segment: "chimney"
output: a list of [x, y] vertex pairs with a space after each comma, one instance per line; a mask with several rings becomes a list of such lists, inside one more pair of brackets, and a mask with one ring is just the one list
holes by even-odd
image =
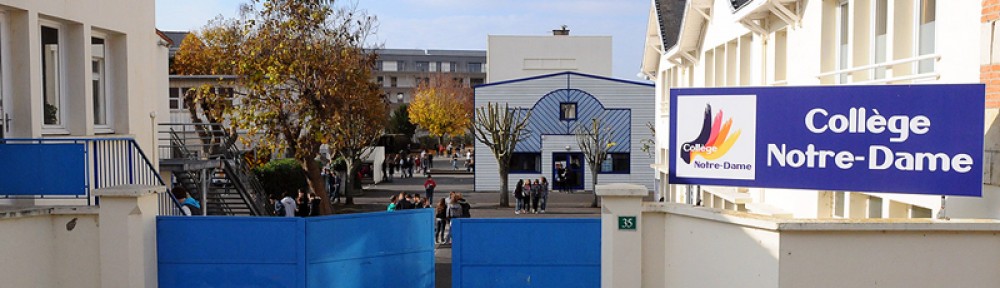
[[553, 35], [556, 36], [565, 36], [569, 35], [569, 31], [571, 31], [567, 29], [567, 25], [562, 25], [560, 30], [552, 30]]

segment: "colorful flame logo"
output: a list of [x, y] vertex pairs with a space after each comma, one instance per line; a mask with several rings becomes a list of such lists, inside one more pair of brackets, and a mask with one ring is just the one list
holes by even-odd
[[688, 165], [697, 155], [707, 160], [715, 160], [725, 155], [730, 149], [740, 136], [741, 131], [737, 130], [730, 135], [729, 133], [732, 125], [732, 118], [727, 119], [722, 125], [723, 113], [721, 109], [715, 117], [713, 122], [711, 105], [709, 103], [705, 109], [703, 125], [700, 135], [692, 141], [684, 143], [679, 149], [680, 156]]

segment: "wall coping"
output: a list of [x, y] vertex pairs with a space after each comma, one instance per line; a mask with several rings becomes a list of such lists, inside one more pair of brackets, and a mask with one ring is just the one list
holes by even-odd
[[120, 185], [111, 187], [96, 189], [94, 193], [96, 196], [105, 197], [130, 197], [137, 198], [143, 196], [152, 194], [165, 193], [167, 188], [163, 186], [129, 185]]
[[95, 215], [99, 214], [99, 208], [95, 206], [59, 206], [47, 207], [37, 206], [35, 207], [13, 207], [9, 210], [0, 211], [0, 220], [7, 219], [25, 218], [29, 217], [53, 215]]
[[597, 196], [605, 197], [609, 196], [614, 197], [645, 197], [649, 195], [649, 191], [645, 186], [636, 184], [616, 183], [610, 184], [598, 184], [595, 188]]
[[812, 232], [835, 231], [894, 231], [898, 232], [915, 231], [952, 231], [975, 232], [1000, 232], [1000, 220], [988, 219], [952, 219], [948, 220], [934, 219], [886, 219], [797, 219], [779, 218], [763, 215], [675, 203], [665, 203], [643, 202], [643, 212], [650, 213], [663, 213], [724, 223], [778, 232]]

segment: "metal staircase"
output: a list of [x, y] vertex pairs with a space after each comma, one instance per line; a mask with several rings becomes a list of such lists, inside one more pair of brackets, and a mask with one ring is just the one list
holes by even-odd
[[[177, 184], [183, 186], [192, 192], [192, 196], [199, 200], [204, 199], [202, 206], [208, 215], [266, 216], [274, 209], [267, 201], [263, 186], [252, 172], [244, 157], [245, 152], [240, 150], [236, 145], [237, 140], [235, 135], [226, 134], [220, 143], [207, 145], [198, 137], [188, 137], [193, 132], [185, 131], [180, 131], [170, 128], [168, 133], [170, 141], [170, 149], [175, 159], [180, 158], [195, 162], [199, 161], [211, 163], [211, 167], [206, 169], [208, 183], [202, 183], [202, 170], [181, 170], [174, 173]], [[193, 151], [191, 147], [200, 147], [204, 157]], [[202, 190], [207, 192], [204, 198], [201, 197]], [[189, 125], [212, 125], [210, 124], [185, 124]]]

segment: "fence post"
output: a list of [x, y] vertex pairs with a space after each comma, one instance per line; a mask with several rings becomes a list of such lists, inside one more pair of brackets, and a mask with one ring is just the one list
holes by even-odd
[[618, 287], [641, 287], [642, 273], [642, 243], [640, 227], [641, 227], [642, 198], [648, 195], [648, 190], [645, 186], [632, 184], [619, 184], [596, 185], [596, 194], [601, 197], [602, 208], [601, 223], [601, 287], [607, 288]]
[[98, 189], [94, 192], [100, 199], [99, 222], [100, 252], [100, 278], [102, 287], [156, 287], [157, 283], [156, 237], [155, 218], [158, 213], [158, 193], [165, 193], [165, 186], [124, 185]]

